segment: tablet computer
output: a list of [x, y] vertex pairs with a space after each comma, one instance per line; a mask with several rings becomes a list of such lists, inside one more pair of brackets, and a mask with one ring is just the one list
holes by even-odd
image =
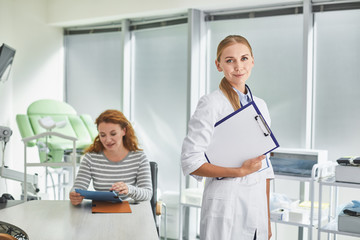
[[75, 189], [76, 192], [81, 194], [80, 195], [85, 197], [85, 199], [89, 199], [99, 201], [107, 201], [118, 202], [122, 202], [122, 200], [115, 191], [91, 191], [79, 189]]

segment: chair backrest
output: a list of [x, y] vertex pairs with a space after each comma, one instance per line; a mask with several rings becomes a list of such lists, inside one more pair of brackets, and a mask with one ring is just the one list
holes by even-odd
[[[65, 121], [66, 123], [65, 127], [61, 128], [56, 128], [52, 130], [61, 133], [65, 135], [74, 137], [78, 139], [76, 145], [78, 149], [83, 149], [90, 145], [97, 134], [97, 130], [95, 125], [90, 116], [85, 114], [79, 116], [73, 107], [64, 102], [50, 99], [41, 99], [30, 104], [27, 110], [27, 114], [18, 114], [16, 117], [17, 124], [22, 138], [31, 137], [46, 131], [45, 129], [40, 126], [39, 119], [49, 116], [56, 122]], [[62, 160], [64, 150], [72, 149], [72, 142], [64, 139], [52, 136], [48, 143], [49, 150], [52, 151], [53, 161], [57, 162]], [[28, 146], [33, 146], [37, 143], [34, 141], [28, 143]], [[42, 155], [40, 155], [41, 161], [44, 161]], [[43, 139], [38, 139], [37, 142], [45, 140]]]
[[150, 163], [151, 177], [152, 182], [153, 194], [152, 198], [150, 201], [153, 213], [153, 215], [156, 222], [156, 212], [157, 194], [157, 186], [158, 168], [158, 164], [155, 162], [151, 161]]

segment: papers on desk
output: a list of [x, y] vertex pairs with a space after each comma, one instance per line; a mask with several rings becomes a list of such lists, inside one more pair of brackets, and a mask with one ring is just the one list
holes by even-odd
[[93, 200], [92, 203], [92, 213], [131, 213], [131, 209], [128, 201], [122, 201], [122, 199], [113, 191], [90, 191], [79, 189], [75, 189], [76, 192], [85, 197], [85, 199], [89, 199]]
[[[213, 135], [209, 146], [205, 154], [207, 161], [212, 164], [225, 167], [241, 167], [244, 161], [261, 155], [265, 155], [280, 146], [255, 103], [253, 101], [222, 119], [216, 123]], [[262, 168], [258, 171], [261, 171], [269, 167], [268, 159], [267, 158], [262, 161]]]
[[132, 212], [128, 201], [118, 202], [112, 202], [96, 201], [92, 201], [92, 213], [130, 213]]
[[105, 201], [118, 202], [122, 202], [122, 199], [113, 191], [89, 191], [80, 189], [76, 189], [74, 190], [78, 193], [80, 193], [80, 195], [85, 197], [85, 199], [89, 199], [99, 201]]

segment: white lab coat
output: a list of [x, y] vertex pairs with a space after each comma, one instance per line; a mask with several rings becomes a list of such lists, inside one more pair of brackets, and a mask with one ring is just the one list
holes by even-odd
[[[257, 240], [268, 240], [268, 222], [266, 188], [266, 178], [274, 178], [273, 170], [269, 160], [270, 167], [265, 170], [258, 172], [239, 178], [225, 178], [221, 180], [214, 178], [207, 178], [205, 185], [201, 212], [200, 235], [200, 240], [253, 240], [255, 231], [257, 232]], [[192, 173], [207, 161], [204, 155], [211, 140], [214, 128], [214, 124], [221, 119], [234, 111], [229, 101], [220, 90], [217, 90], [204, 96], [199, 100], [196, 111], [190, 119], [188, 127], [188, 134], [184, 140], [182, 148], [181, 161], [183, 171], [185, 175]], [[271, 121], [266, 104], [262, 99], [253, 96], [253, 99], [269, 125]], [[191, 175], [201, 182], [202, 177]]]

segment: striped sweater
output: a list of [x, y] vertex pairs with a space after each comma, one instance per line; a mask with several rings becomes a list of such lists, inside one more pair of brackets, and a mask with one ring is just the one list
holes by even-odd
[[85, 154], [81, 162], [80, 168], [77, 174], [73, 189], [78, 189], [76, 188], [87, 190], [92, 179], [93, 181], [93, 186], [96, 191], [109, 191], [113, 184], [117, 182], [123, 182], [127, 184], [129, 191], [127, 197], [137, 201], [141, 201], [150, 200], [152, 196], [152, 188], [150, 166], [145, 153], [141, 151], [133, 152], [135, 151], [130, 151], [126, 157], [121, 162], [110, 162], [102, 152], [98, 153], [89, 153]]

